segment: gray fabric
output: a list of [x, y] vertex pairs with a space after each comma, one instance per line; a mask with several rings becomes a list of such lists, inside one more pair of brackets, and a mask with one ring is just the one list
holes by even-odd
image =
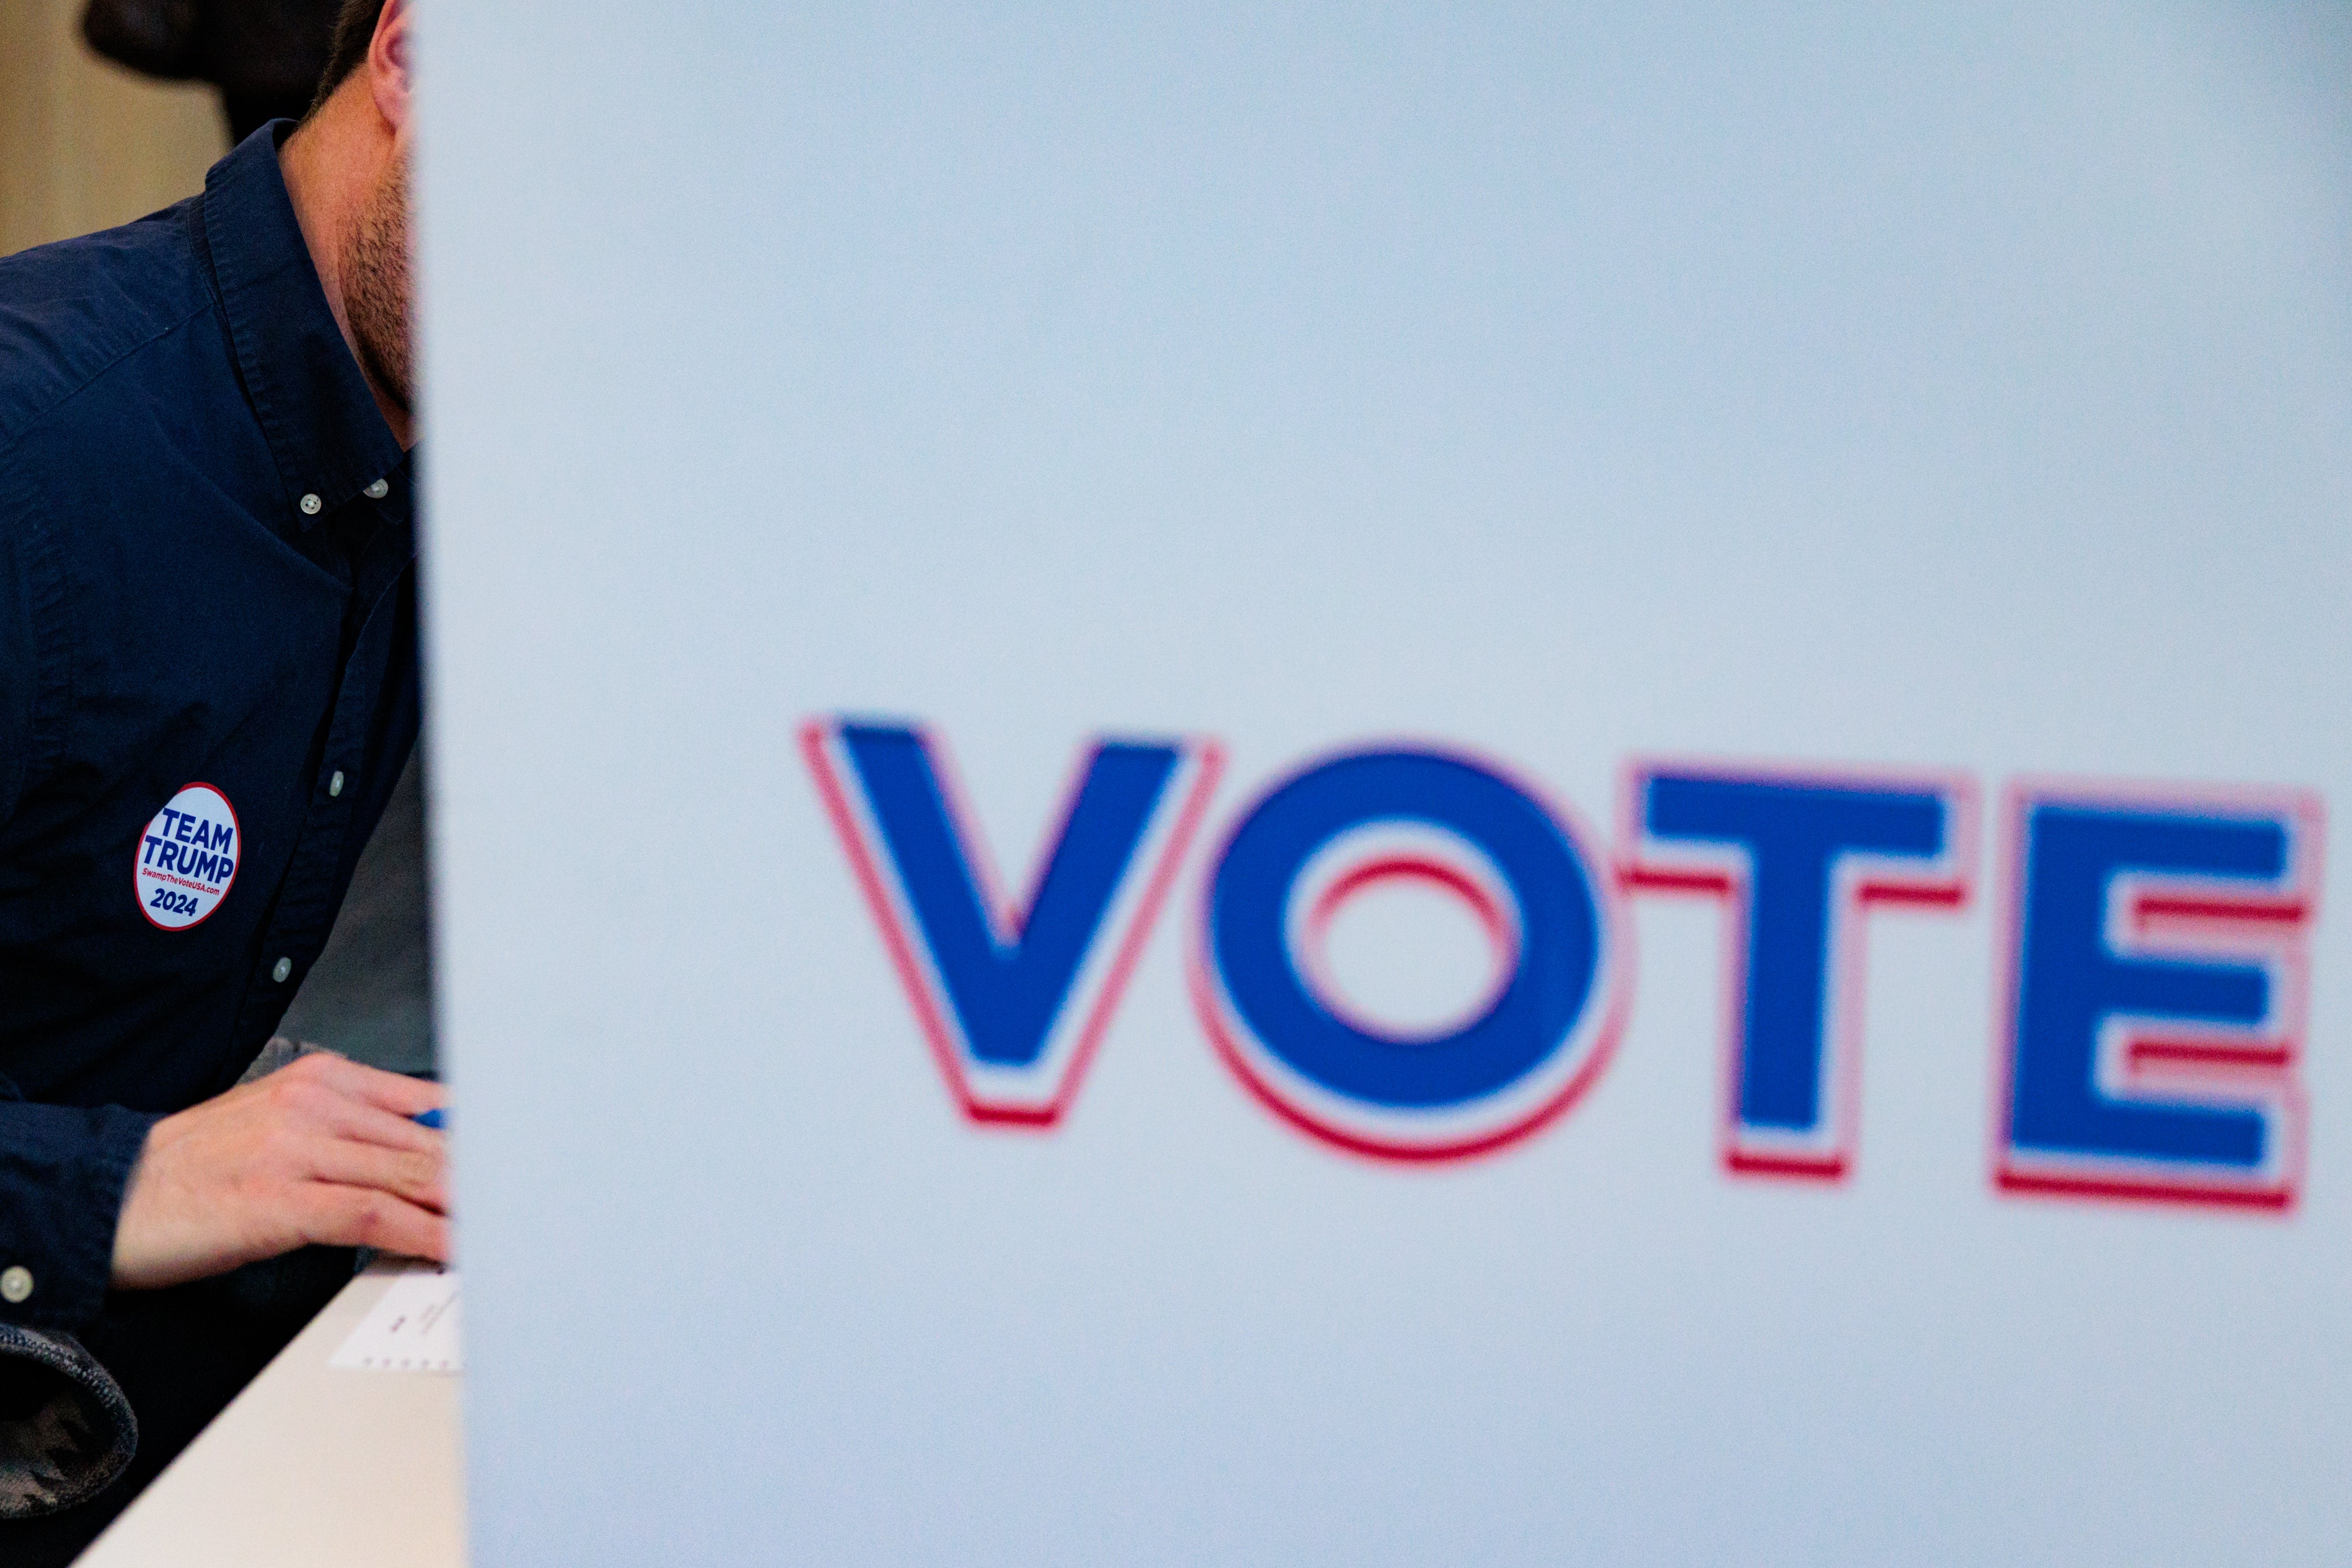
[[137, 1421], [128, 1400], [109, 1373], [70, 1335], [0, 1322], [0, 1520], [28, 1518], [66, 1509], [88, 1500], [115, 1479], [131, 1462], [138, 1442]]
[[320, 1047], [280, 1035], [270, 1039], [261, 1052], [238, 1080], [240, 1086], [251, 1083], [274, 1072], [304, 1056], [321, 1050]]
[[406, 1073], [432, 1070], [436, 1063], [432, 1025], [425, 864], [425, 808], [421, 788], [419, 758], [412, 756], [354, 872], [353, 879], [329, 941], [278, 1026], [280, 1034], [295, 1039], [312, 1040], [362, 1063]]

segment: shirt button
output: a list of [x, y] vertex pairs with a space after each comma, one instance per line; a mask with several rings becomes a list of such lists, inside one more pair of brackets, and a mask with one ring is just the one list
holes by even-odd
[[273, 966], [270, 972], [273, 982], [282, 984], [289, 978], [292, 968], [290, 958], [281, 956]]
[[344, 786], [345, 773], [339, 770], [333, 772], [329, 782], [327, 792], [331, 798], [339, 797]]
[[13, 1266], [0, 1272], [0, 1298], [11, 1304], [21, 1303], [29, 1298], [34, 1289], [34, 1278], [28, 1269], [21, 1266]]
[[321, 510], [322, 505], [321, 499], [316, 492], [304, 494], [299, 500], [299, 509], [305, 515], [316, 515]]
[[371, 499], [381, 500], [388, 494], [389, 485], [387, 479], [380, 479], [365, 487], [364, 494]]

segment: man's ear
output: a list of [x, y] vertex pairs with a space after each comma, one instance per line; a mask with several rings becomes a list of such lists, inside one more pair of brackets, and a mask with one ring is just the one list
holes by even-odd
[[386, 0], [372, 40], [366, 64], [373, 102], [396, 136], [404, 131], [409, 123], [412, 90], [409, 16], [407, 0]]

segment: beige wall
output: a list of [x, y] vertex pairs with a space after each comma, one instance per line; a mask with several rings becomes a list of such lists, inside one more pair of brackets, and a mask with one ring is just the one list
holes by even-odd
[[215, 91], [205, 85], [152, 83], [96, 58], [79, 38], [79, 22], [85, 0], [0, 0], [0, 254], [128, 221], [201, 189], [205, 169], [226, 150], [226, 134]]

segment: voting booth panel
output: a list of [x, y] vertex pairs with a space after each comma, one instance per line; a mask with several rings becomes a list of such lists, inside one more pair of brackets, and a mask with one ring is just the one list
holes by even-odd
[[522, 6], [436, 8], [425, 52], [436, 973], [457, 1099], [472, 1531], [478, 1563], [2318, 1562], [2347, 1531], [2347, 952], [2327, 842], [2352, 792], [2345, 528], [2352, 488], [2352, 120], [2315, 60], [2345, 58], [2342, 27], [2315, 10], [1644, 8]]

